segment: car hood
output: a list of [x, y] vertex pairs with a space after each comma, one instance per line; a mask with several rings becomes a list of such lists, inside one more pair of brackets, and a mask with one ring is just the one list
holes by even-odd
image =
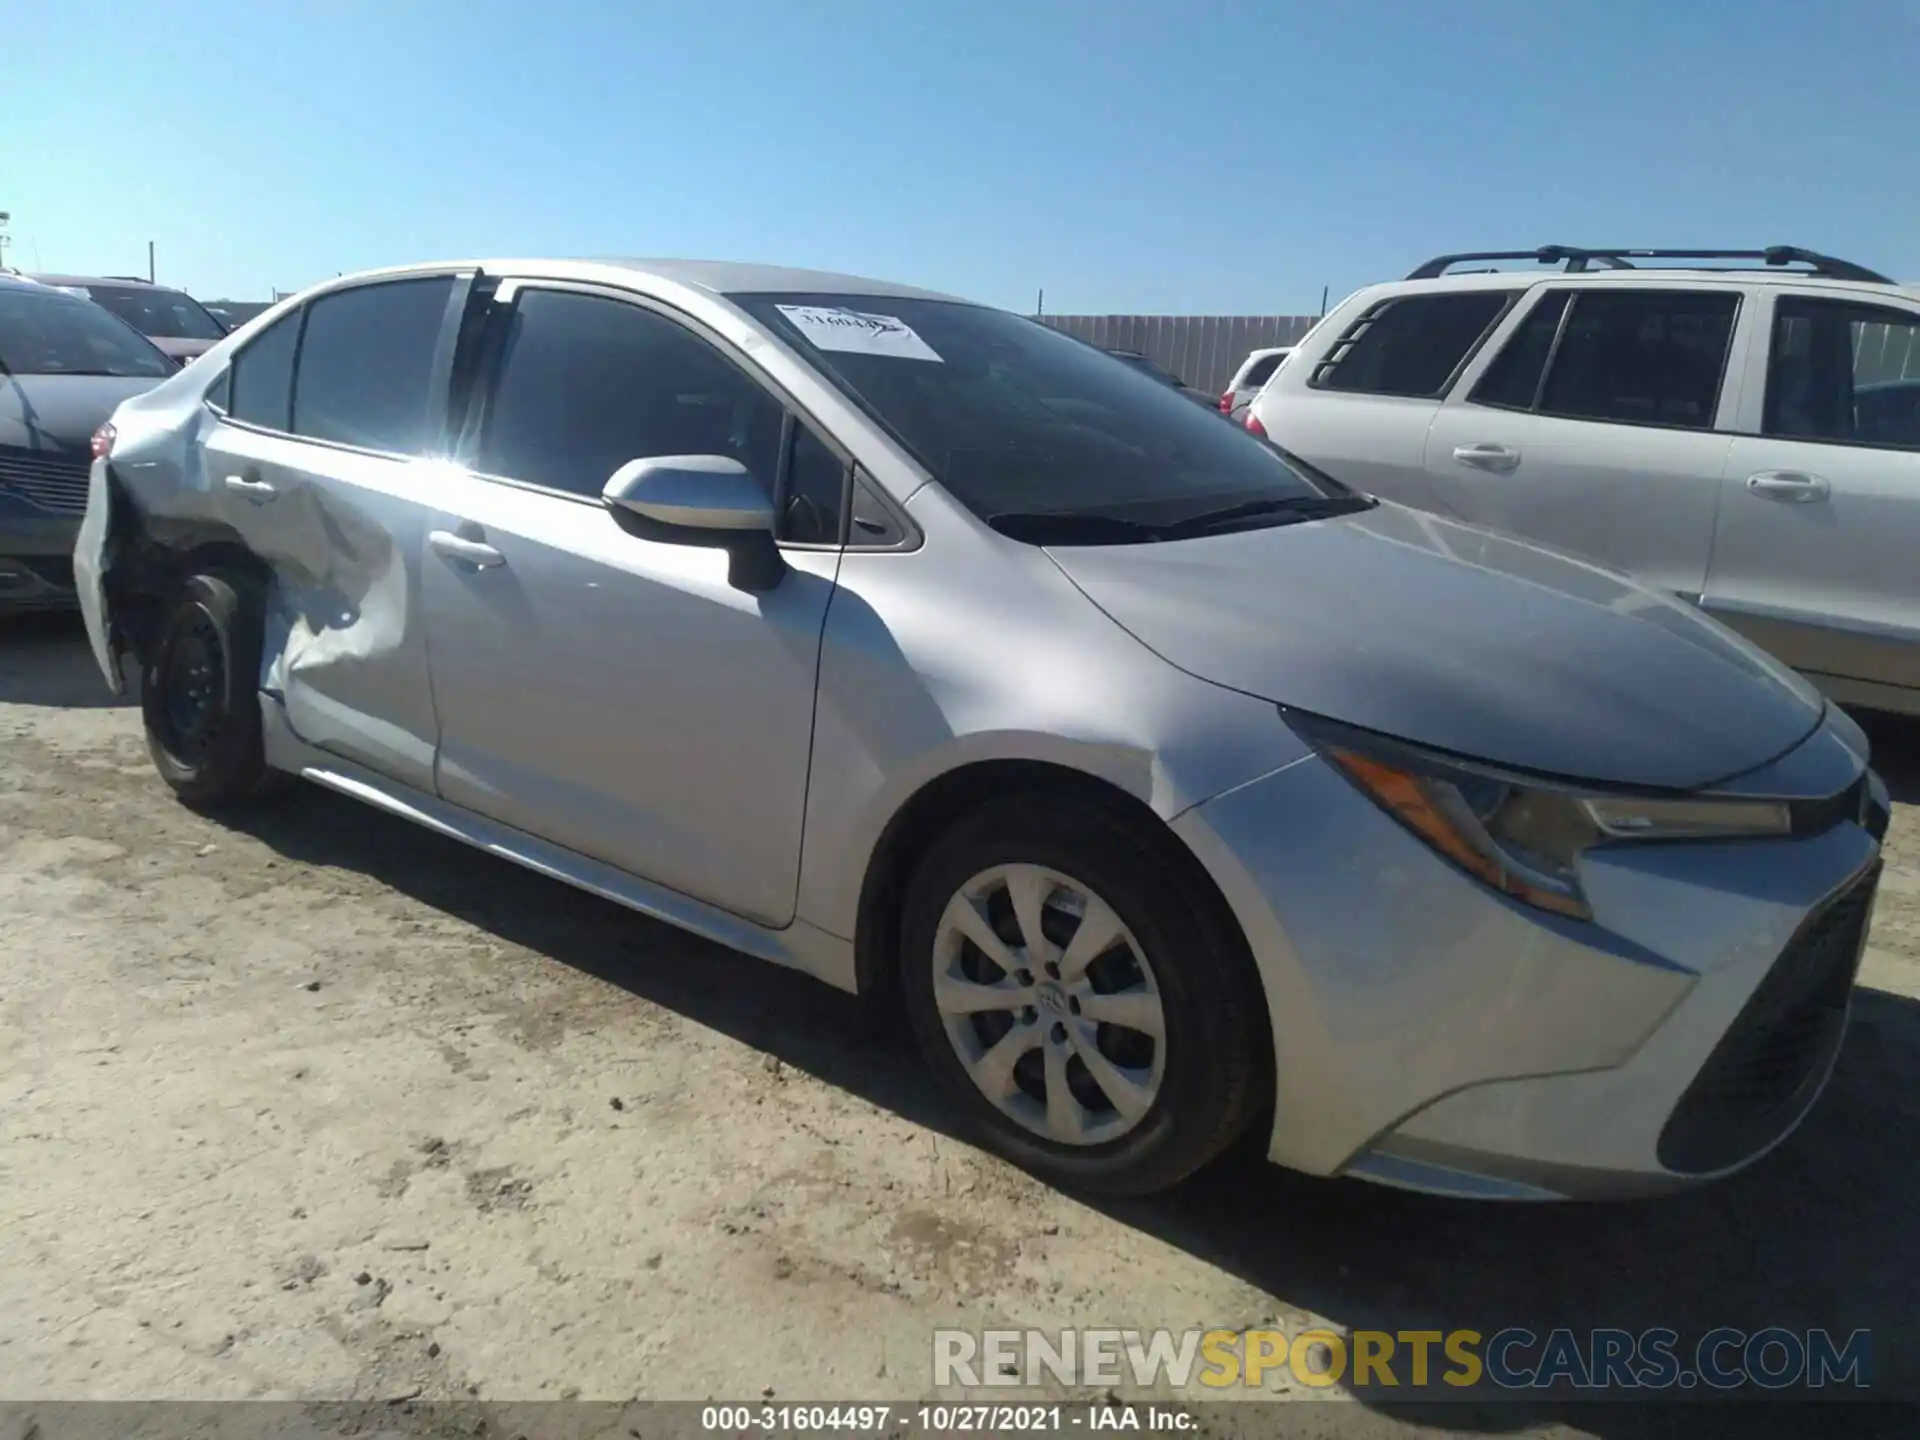
[[1793, 747], [1820, 724], [1825, 702], [1806, 682], [1689, 605], [1654, 593], [1613, 572], [1477, 528], [1385, 503], [1361, 514], [1170, 543], [1048, 549], [1053, 560], [1100, 609], [1169, 663], [1210, 682], [1388, 736], [1509, 767], [1614, 786], [1692, 790], [1754, 768]]
[[162, 377], [112, 377], [64, 375], [0, 375], [0, 445], [33, 449], [87, 451], [92, 433], [108, 420], [121, 401], [156, 386]]

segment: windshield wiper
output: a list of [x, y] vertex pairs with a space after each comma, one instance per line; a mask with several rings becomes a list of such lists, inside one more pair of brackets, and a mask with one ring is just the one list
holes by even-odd
[[1190, 538], [1258, 520], [1285, 523], [1336, 517], [1372, 508], [1376, 502], [1366, 495], [1270, 497], [1203, 512], [1160, 527], [1159, 534], [1164, 539]]

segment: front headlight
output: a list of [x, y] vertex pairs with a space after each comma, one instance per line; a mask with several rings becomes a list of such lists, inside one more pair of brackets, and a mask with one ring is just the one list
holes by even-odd
[[1608, 843], [1776, 836], [1791, 833], [1791, 815], [1785, 803], [1706, 797], [1637, 796], [1594, 792], [1501, 771], [1497, 767], [1431, 754], [1406, 744], [1291, 715], [1293, 727], [1360, 790], [1439, 853], [1496, 890], [1552, 913], [1589, 920], [1592, 913], [1579, 883], [1577, 860], [1589, 849]]

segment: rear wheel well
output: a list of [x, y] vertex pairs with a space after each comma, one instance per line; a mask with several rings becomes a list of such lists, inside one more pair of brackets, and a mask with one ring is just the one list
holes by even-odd
[[1216, 884], [1194, 854], [1147, 804], [1111, 783], [1067, 767], [1040, 761], [982, 761], [959, 767], [928, 782], [891, 818], [874, 850], [863, 881], [856, 920], [856, 973], [861, 994], [892, 1004], [897, 972], [896, 961], [907, 883], [924, 856], [960, 817], [984, 802], [1006, 795], [1056, 796], [1094, 804], [1127, 822], [1160, 862], [1178, 868], [1200, 902], [1216, 907], [1223, 932], [1236, 938], [1242, 961], [1253, 967], [1239, 922]]
[[271, 581], [271, 569], [228, 528], [216, 525], [154, 526], [127, 502], [123, 490], [117, 500], [126, 507], [125, 546], [109, 578], [115, 627], [141, 664], [146, 664], [168, 610], [188, 575], [212, 573], [251, 580], [264, 590]]

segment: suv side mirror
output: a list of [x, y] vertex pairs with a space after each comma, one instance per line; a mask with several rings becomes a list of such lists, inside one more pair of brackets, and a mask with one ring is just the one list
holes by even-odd
[[729, 582], [748, 591], [768, 590], [778, 585], [787, 568], [774, 542], [774, 512], [765, 490], [747, 468], [732, 458], [715, 455], [681, 455], [635, 459], [619, 467], [603, 486], [602, 501], [615, 516], [645, 535], [675, 543], [719, 545], [730, 553]]

